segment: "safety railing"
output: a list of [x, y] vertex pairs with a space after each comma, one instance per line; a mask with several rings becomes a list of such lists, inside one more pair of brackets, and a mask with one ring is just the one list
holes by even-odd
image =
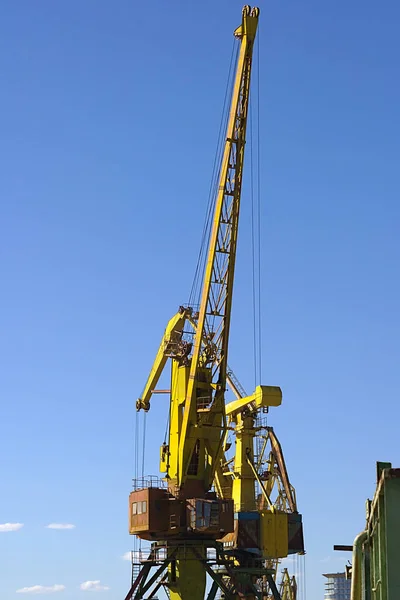
[[133, 490], [136, 491], [143, 489], [152, 488], [158, 488], [167, 489], [168, 485], [167, 486], [167, 481], [157, 476], [153, 476], [149, 475], [144, 477], [136, 478], [132, 480]]

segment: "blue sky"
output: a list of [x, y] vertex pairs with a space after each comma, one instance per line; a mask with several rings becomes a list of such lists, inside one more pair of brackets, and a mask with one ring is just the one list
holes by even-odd
[[[0, 320], [1, 466], [0, 523], [22, 523], [18, 531], [0, 532], [1, 598], [12, 600], [23, 587], [63, 585], [67, 589], [53, 596], [72, 600], [85, 596], [79, 584], [100, 580], [104, 598], [123, 598], [129, 587], [129, 564], [120, 558], [133, 544], [127, 533], [127, 500], [133, 474], [134, 401], [141, 391], [166, 322], [188, 295], [195, 267], [232, 44], [231, 32], [240, 22], [242, 1], [192, 2], [154, 0], [148, 5], [132, 1], [72, 0], [68, 2], [4, 0], [0, 28], [2, 91], [0, 98], [0, 223], [1, 281]], [[331, 551], [334, 543], [350, 544], [363, 525], [365, 499], [374, 492], [375, 460], [390, 460], [399, 467], [398, 424], [400, 337], [398, 265], [400, 260], [398, 159], [400, 138], [398, 66], [400, 57], [398, 2], [294, 0], [261, 4], [260, 41], [263, 381], [283, 388], [283, 405], [269, 414], [282, 444], [305, 524], [307, 583], [307, 600], [322, 598], [323, 571], [340, 570], [344, 562]], [[249, 196], [244, 193], [229, 361], [248, 390], [253, 386]], [[150, 436], [145, 471], [158, 473], [158, 446], [163, 442], [164, 416], [154, 405], [165, 406], [165, 397], [158, 396], [148, 417]], [[50, 523], [71, 523], [75, 529], [47, 529]]]

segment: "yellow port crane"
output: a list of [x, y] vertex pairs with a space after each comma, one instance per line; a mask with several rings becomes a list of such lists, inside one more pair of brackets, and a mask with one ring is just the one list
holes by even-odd
[[[240, 45], [237, 62], [208, 248], [202, 284], [201, 302], [198, 310], [191, 306], [182, 306], [166, 326], [152, 369], [135, 408], [147, 412], [160, 377], [169, 361], [171, 368], [169, 399], [169, 432], [160, 452], [160, 472], [164, 475], [161, 480], [152, 478], [135, 481], [129, 500], [129, 533], [152, 543], [148, 557], [142, 562], [125, 600], [137, 600], [153, 598], [162, 585], [172, 600], [203, 600], [206, 592], [206, 575], [212, 579], [212, 586], [207, 598], [213, 600], [219, 588], [226, 599], [241, 597], [262, 597], [254, 584], [254, 577], [264, 575], [276, 590], [271, 574], [256, 560], [256, 569], [244, 583], [240, 570], [241, 562], [229, 547], [238, 548], [236, 532], [238, 521], [248, 520], [248, 513], [254, 510], [250, 488], [254, 487], [253, 456], [246, 443], [255, 437], [239, 426], [248, 405], [257, 409], [280, 405], [282, 396], [280, 387], [258, 386], [252, 396], [238, 399], [226, 407], [225, 396], [227, 384], [235, 385], [228, 371], [228, 348], [245, 148], [253, 49], [258, 25], [259, 9], [245, 6], [242, 12], [242, 24], [233, 32]], [[222, 490], [223, 482], [229, 481], [223, 469], [226, 437], [228, 429], [227, 416], [236, 426], [236, 432], [242, 451], [237, 460], [241, 462], [241, 483], [230, 482], [230, 493]], [[279, 515], [267, 509], [261, 514], [274, 530], [272, 545], [276, 544]], [[235, 514], [234, 497], [239, 497], [240, 510]], [[247, 573], [255, 566], [246, 563], [244, 567]], [[282, 521], [280, 527], [287, 531]]]

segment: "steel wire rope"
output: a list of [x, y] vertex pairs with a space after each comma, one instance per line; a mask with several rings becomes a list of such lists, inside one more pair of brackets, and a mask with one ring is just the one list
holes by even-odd
[[300, 600], [304, 600], [303, 588], [303, 584], [302, 565], [302, 559], [303, 557], [299, 555], [299, 570], [300, 588]]
[[[239, 52], [239, 47], [234, 39], [234, 44], [233, 48], [236, 48], [236, 54], [233, 63], [236, 69], [232, 69], [232, 60], [230, 67], [230, 75], [229, 73], [230, 81], [229, 92], [227, 96], [230, 100], [225, 107], [225, 119], [220, 134], [220, 149], [217, 163], [220, 167], [216, 172], [214, 186], [214, 191], [211, 198], [216, 198], [218, 193], [218, 187], [220, 176], [222, 158], [224, 149], [225, 139], [222, 135], [222, 133], [227, 131], [227, 128], [229, 119], [235, 80], [235, 75]], [[214, 315], [212, 319], [211, 327], [211, 331], [215, 331], [215, 324], [216, 316]], [[203, 273], [205, 269], [206, 252], [204, 255], [204, 260]], [[211, 222], [210, 220], [209, 231], [209, 238], [211, 233]], [[217, 267], [220, 268], [221, 264]], [[207, 245], [209, 244], [209, 239]], [[229, 263], [229, 258], [227, 260]]]
[[[170, 425], [170, 412], [168, 409], [168, 412], [166, 422], [166, 426], [164, 434], [164, 444], [168, 443], [167, 442], [167, 435], [169, 439]], [[172, 393], [172, 390], [171, 391]]]
[[233, 71], [232, 65], [237, 63], [238, 47], [234, 39], [232, 47], [228, 77], [226, 85], [222, 112], [221, 116], [216, 148], [215, 152], [211, 179], [210, 183], [206, 213], [201, 240], [200, 248], [194, 277], [189, 299], [189, 305], [198, 304], [201, 288], [199, 291], [200, 275], [204, 270], [206, 246], [206, 241], [209, 239], [213, 201], [215, 197], [216, 187], [218, 183], [219, 169], [222, 152], [222, 134], [227, 125], [227, 121], [229, 117], [229, 112], [227, 109], [227, 98], [232, 95], [233, 83], [233, 79], [232, 75]]
[[[250, 143], [251, 181], [250, 185], [251, 201], [251, 235], [252, 257], [252, 293], [253, 315], [253, 349], [254, 371], [254, 386], [260, 385], [262, 381], [262, 357], [261, 306], [261, 223], [260, 160], [260, 57], [259, 34], [257, 38], [256, 67], [256, 76], [250, 99]], [[258, 434], [255, 438], [255, 452], [257, 456], [261, 453], [262, 440]], [[258, 428], [266, 424], [266, 416], [263, 420], [259, 411], [256, 418], [256, 424]], [[258, 483], [255, 487], [260, 494]]]
[[259, 383], [262, 384], [262, 335], [261, 330], [262, 322], [261, 299], [261, 230], [261, 180], [260, 165], [261, 161], [260, 156], [260, 31], [257, 40], [257, 70], [256, 74], [257, 86], [257, 214], [258, 236], [258, 280], [259, 284], [258, 289], [258, 325], [259, 337], [258, 341], [259, 349]]
[[139, 428], [138, 424], [139, 420], [139, 415], [138, 411], [136, 411], [135, 420], [135, 456], [134, 454], [135, 465], [134, 472], [135, 480], [137, 480], [139, 475], [138, 469], [139, 459], [139, 442], [138, 444], [139, 436]]
[[[253, 320], [253, 351], [254, 373], [254, 389], [257, 385], [257, 353], [256, 310], [256, 281], [255, 258], [255, 243], [254, 200], [254, 172], [253, 149], [254, 138], [253, 133], [253, 104], [252, 95], [250, 91], [249, 105], [250, 135], [250, 185], [251, 207], [251, 242], [252, 264], [252, 298]], [[253, 452], [258, 456], [260, 443], [259, 437], [257, 434], [253, 441]], [[255, 490], [257, 495], [261, 492], [258, 482], [255, 483]], [[260, 416], [257, 412], [256, 421], [258, 427], [260, 424]]]
[[206, 216], [204, 224], [197, 265], [191, 293], [191, 300], [193, 301], [197, 294], [197, 289], [199, 282], [199, 277], [202, 270], [200, 267], [205, 258], [204, 256], [206, 244], [205, 245], [206, 240], [209, 236], [210, 222], [215, 189], [217, 181], [217, 166], [220, 161], [222, 141], [222, 134], [224, 125], [226, 120], [227, 108], [227, 101], [231, 78], [233, 57], [234, 58], [235, 40], [232, 47], [228, 79], [226, 85], [222, 112], [221, 116], [216, 148], [213, 165], [212, 173], [209, 190]]
[[256, 281], [255, 258], [255, 222], [254, 211], [254, 174], [253, 151], [253, 123], [252, 94], [249, 101], [250, 107], [250, 185], [251, 207], [251, 238], [252, 260], [252, 297], [253, 319], [253, 350], [254, 372], [254, 387], [257, 387], [257, 363], [258, 365], [257, 356], [257, 333], [256, 329], [257, 325], [256, 320]]
[[[134, 488], [136, 489], [138, 485], [138, 480], [139, 474], [138, 470], [139, 460], [139, 425], [139, 415], [138, 411], [135, 411], [134, 436], [134, 484], [135, 482]], [[137, 561], [138, 543], [138, 539], [136, 535], [133, 538], [133, 549], [131, 554], [132, 572], [133, 577], [133, 564], [135, 557]]]
[[[142, 456], [141, 475], [142, 485], [145, 485], [144, 469], [145, 461], [145, 455], [146, 433], [147, 413], [148, 412], [144, 411], [143, 416], [142, 439]], [[142, 540], [143, 539], [139, 538], [139, 559], [141, 558], [142, 544]], [[138, 437], [138, 447], [139, 445], [139, 435]]]
[[[137, 486], [138, 470], [138, 411], [135, 411], [135, 416], [133, 426], [134, 433], [133, 446], [133, 459], [134, 481], [134, 488], [138, 487]], [[133, 584], [133, 565], [135, 557], [137, 553], [138, 539], [135, 534], [132, 541], [131, 558], [132, 582]]]
[[144, 411], [143, 422], [143, 426], [142, 447], [142, 477], [144, 480], [144, 471], [145, 459], [146, 439], [146, 433], [147, 417], [147, 413], [148, 412]]
[[[256, 73], [256, 94], [252, 94], [250, 100], [250, 127], [251, 141], [250, 148], [251, 170], [251, 227], [252, 249], [252, 275], [253, 309], [253, 339], [254, 371], [255, 385], [261, 384], [262, 374], [262, 344], [261, 321], [261, 216], [260, 167], [260, 79], [259, 75], [260, 71], [259, 66], [260, 61], [259, 36], [257, 38], [257, 51], [256, 60], [257, 64]], [[254, 120], [253, 109], [255, 103], [255, 111], [256, 115]], [[254, 161], [254, 154], [256, 154], [256, 158]], [[256, 177], [254, 174], [254, 169], [256, 172]], [[253, 102], [254, 95], [256, 100]]]
[[299, 556], [299, 572], [298, 576], [299, 580], [299, 584], [300, 600], [303, 600], [303, 586], [302, 567], [302, 558], [303, 557]]
[[301, 556], [299, 557], [300, 567], [300, 596], [301, 600], [305, 599], [304, 598], [303, 589], [303, 557]]
[[298, 554], [296, 554], [295, 569], [295, 573], [296, 581], [298, 596], [298, 600], [302, 600], [301, 595], [301, 588], [300, 569], [300, 558]]

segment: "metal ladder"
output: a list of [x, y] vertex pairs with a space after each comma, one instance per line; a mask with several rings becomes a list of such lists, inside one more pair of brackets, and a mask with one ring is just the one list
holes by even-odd
[[131, 574], [131, 583], [132, 587], [137, 578], [140, 572], [142, 566], [140, 562], [134, 562], [133, 557], [133, 553], [132, 551]]

